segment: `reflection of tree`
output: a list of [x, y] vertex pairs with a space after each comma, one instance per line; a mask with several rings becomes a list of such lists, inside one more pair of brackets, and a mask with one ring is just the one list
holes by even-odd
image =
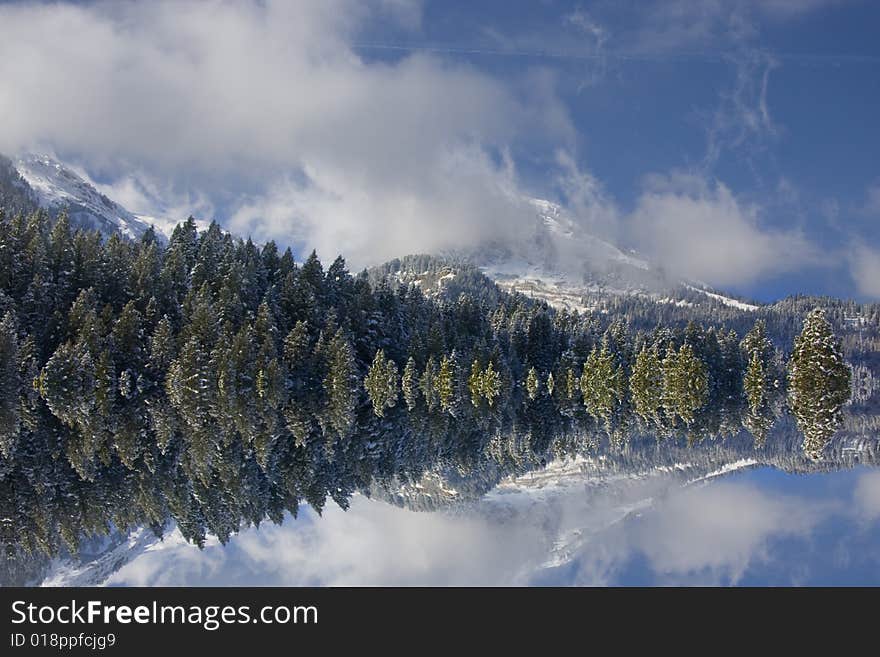
[[754, 435], [756, 447], [762, 447], [766, 441], [767, 434], [776, 420], [781, 390], [781, 374], [776, 353], [770, 340], [766, 333], [766, 323], [759, 319], [742, 341], [742, 348], [748, 362], [743, 381], [743, 388], [748, 405], [748, 411], [743, 424]]

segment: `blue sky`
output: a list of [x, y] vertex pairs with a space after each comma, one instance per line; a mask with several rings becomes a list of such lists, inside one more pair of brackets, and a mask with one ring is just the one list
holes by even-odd
[[[375, 33], [364, 39], [364, 57], [401, 57], [424, 48], [461, 60], [504, 78], [515, 78], [531, 68], [549, 69], [576, 127], [575, 149], [579, 166], [590, 170], [626, 210], [635, 205], [644, 175], [673, 170], [696, 170], [725, 182], [736, 194], [767, 207], [766, 226], [800, 226], [822, 244], [843, 247], [856, 238], [876, 245], [880, 239], [880, 207], [866, 212], [872, 187], [878, 185], [880, 137], [876, 124], [880, 103], [880, 45], [876, 37], [880, 7], [870, 2], [783, 2], [763, 12], [753, 3], [715, 2], [631, 3], [622, 2], [547, 2], [428, 2], [419, 35]], [[764, 279], [739, 290], [765, 300], [804, 289], [831, 294], [853, 294], [845, 267], [818, 267]], [[520, 157], [538, 189], [545, 183], [541, 158], [527, 148]], [[753, 125], [751, 115], [766, 112], [766, 121]]]
[[341, 250], [355, 267], [414, 251], [428, 251], [524, 230], [531, 220], [522, 195], [552, 198], [569, 206], [587, 230], [642, 253], [685, 276], [765, 301], [801, 291], [880, 299], [880, 132], [875, 128], [880, 109], [880, 5], [856, 0], [690, 0], [614, 2], [404, 0], [192, 3], [165, 0], [153, 3], [4, 3], [0, 12], [0, 151], [49, 150], [84, 169], [105, 191], [140, 213], [211, 215], [233, 230], [333, 256]]

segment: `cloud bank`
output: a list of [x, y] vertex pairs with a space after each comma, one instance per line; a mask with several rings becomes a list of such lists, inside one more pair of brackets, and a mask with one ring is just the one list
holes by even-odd
[[[555, 499], [552, 493], [524, 493], [509, 489], [483, 505], [478, 512], [412, 512], [356, 495], [348, 512], [330, 504], [320, 519], [307, 508], [299, 519], [242, 531], [224, 547], [210, 540], [204, 550], [174, 539], [141, 555], [113, 575], [108, 584], [143, 585], [383, 585], [387, 586], [456, 585], [604, 585], [621, 583], [711, 585], [756, 581], [794, 584], [805, 581], [832, 582], [837, 578], [862, 577], [864, 582], [876, 582], [876, 553], [860, 554], [859, 545], [880, 533], [880, 478], [877, 473], [851, 471], [815, 476], [816, 489], [830, 492], [821, 496], [802, 491], [787, 494], [748, 477], [677, 488], [661, 477], [608, 484], [599, 490], [575, 485]], [[850, 553], [846, 564], [828, 560], [831, 552]], [[838, 483], [827, 486], [829, 476]]]
[[419, 24], [419, 3], [318, 0], [252, 2], [166, 2], [74, 5], [12, 4], [0, 9], [0, 151], [14, 152], [47, 148], [77, 159], [100, 173], [134, 168], [161, 181], [174, 180], [211, 189], [216, 206], [232, 207], [230, 228], [265, 238], [304, 243], [330, 258], [341, 251], [356, 262], [373, 261], [526, 228], [534, 217], [518, 194], [519, 180], [509, 152], [522, 137], [557, 145], [572, 137], [572, 125], [549, 80], [504, 83], [474, 69], [422, 54], [384, 61], [366, 61], [350, 45], [369, 22], [380, 18], [408, 30]]
[[319, 519], [309, 508], [298, 520], [287, 519], [286, 525], [245, 530], [224, 547], [215, 542], [200, 551], [197, 547], [180, 542], [146, 553], [123, 568], [111, 578], [110, 584], [145, 585], [399, 586], [492, 585], [500, 582], [519, 583], [515, 575], [523, 564], [538, 557], [538, 528], [493, 526], [479, 519], [435, 513], [412, 512], [356, 495], [348, 512], [331, 503]]
[[863, 244], [856, 244], [852, 250], [849, 261], [851, 275], [860, 293], [873, 299], [880, 299], [880, 251]]
[[[500, 238], [529, 238], [536, 213], [524, 198], [530, 193], [555, 195], [567, 205], [584, 230], [626, 246], [634, 246], [672, 272], [719, 286], [752, 283], [766, 276], [817, 263], [817, 250], [802, 233], [768, 228], [760, 206], [747, 203], [707, 173], [657, 175], [635, 195], [634, 212], [606, 193], [603, 184], [577, 155], [581, 141], [552, 70], [525, 65], [517, 76], [498, 76], [426, 50], [366, 53], [357, 42], [378, 23], [418, 40], [424, 9], [418, 0], [269, 0], [262, 2], [161, 0], [53, 4], [18, 2], [0, 6], [0, 152], [50, 151], [88, 171], [101, 190], [137, 212], [182, 220], [188, 213], [213, 217], [238, 234], [318, 252], [326, 260], [342, 253], [355, 269], [413, 252], [434, 252]], [[786, 18], [800, 14], [799, 4], [779, 0], [770, 6], [746, 2], [739, 12], [715, 1], [657, 3], [638, 26], [615, 45], [636, 55], [631, 40], [657, 54], [716, 43], [721, 32], [729, 43], [752, 43], [755, 15]], [[710, 159], [716, 159], [719, 149], [756, 142], [777, 130], [767, 107], [767, 77], [774, 64], [768, 55], [755, 55], [736, 71], [735, 88], [710, 121]], [[579, 10], [559, 19], [604, 52], [613, 35], [593, 16]], [[853, 278], [867, 281], [872, 261], [860, 256]], [[524, 176], [522, 161], [543, 170]]]
[[821, 262], [819, 252], [800, 231], [775, 230], [764, 227], [759, 206], [742, 202], [723, 184], [689, 173], [668, 174], [647, 177], [644, 191], [632, 216], [633, 232], [637, 237], [639, 247], [679, 275], [720, 285], [752, 283], [764, 276], [798, 269], [802, 266]]

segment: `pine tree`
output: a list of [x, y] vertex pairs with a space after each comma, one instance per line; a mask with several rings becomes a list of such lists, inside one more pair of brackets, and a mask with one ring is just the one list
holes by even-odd
[[312, 348], [308, 322], [299, 319], [284, 339], [283, 348], [283, 364], [287, 374], [285, 382], [286, 403], [282, 410], [287, 428], [293, 436], [296, 444], [301, 446], [306, 444], [316, 424], [318, 416], [323, 405], [323, 375], [321, 367], [325, 349], [322, 333]]
[[775, 420], [775, 408], [780, 392], [780, 381], [781, 375], [775, 359], [775, 351], [772, 343], [767, 335], [765, 320], [757, 320], [753, 327], [741, 342], [741, 349], [748, 360], [742, 382], [742, 386], [748, 409], [743, 424], [755, 438], [756, 446], [763, 446], [767, 435]]
[[641, 349], [636, 357], [630, 382], [630, 388], [634, 411], [646, 422], [650, 424], [661, 425], [662, 421], [663, 395], [663, 374], [662, 363], [656, 343], [650, 346], [646, 344]]
[[90, 352], [83, 343], [73, 343], [69, 342], [59, 347], [40, 372], [37, 384], [41, 396], [55, 416], [69, 426], [86, 426], [95, 405], [95, 368], [94, 361]]
[[378, 417], [383, 417], [386, 408], [391, 408], [396, 405], [398, 396], [398, 374], [397, 365], [391, 360], [386, 358], [384, 351], [380, 349], [376, 353], [374, 360], [364, 380], [364, 387], [372, 403], [374, 412]]
[[744, 379], [744, 388], [751, 412], [757, 412], [763, 407], [766, 401], [766, 390], [768, 385], [767, 374], [763, 361], [757, 352], [752, 354]]
[[437, 372], [436, 362], [432, 356], [428, 359], [419, 382], [419, 387], [425, 400], [428, 412], [432, 412], [439, 402], [436, 384]]
[[494, 406], [497, 399], [500, 395], [501, 391], [502, 382], [500, 373], [495, 370], [492, 361], [489, 361], [481, 376], [480, 387], [481, 394], [486, 400], [490, 407]]
[[583, 395], [585, 408], [594, 417], [603, 419], [606, 423], [610, 423], [614, 415], [624, 398], [624, 377], [621, 366], [616, 362], [615, 356], [604, 344], [601, 349], [593, 348], [585, 364], [581, 380], [581, 390]]
[[754, 352], [748, 365], [744, 379], [744, 388], [748, 403], [748, 413], [743, 424], [755, 438], [756, 447], [763, 445], [774, 420], [772, 409], [769, 402], [768, 393], [769, 382], [765, 366], [758, 352]]
[[408, 411], [412, 412], [416, 408], [417, 402], [418, 380], [418, 374], [415, 360], [410, 356], [407, 361], [401, 379], [401, 388]]
[[357, 405], [358, 397], [357, 368], [351, 344], [340, 327], [329, 342], [327, 348], [327, 373], [324, 383], [327, 399], [322, 421], [325, 433], [342, 439], [349, 437], [353, 429], [355, 420], [355, 409]]
[[526, 391], [529, 399], [534, 400], [536, 399], [540, 390], [540, 381], [536, 368], [532, 366], [528, 371], [525, 384]]
[[663, 361], [663, 404], [669, 418], [674, 427], [677, 418], [681, 418], [685, 425], [691, 425], [694, 421], [696, 412], [704, 406], [708, 399], [709, 390], [706, 366], [697, 358], [690, 343], [684, 343], [677, 352], [671, 344]]
[[482, 369], [478, 359], [474, 359], [471, 366], [470, 374], [468, 378], [468, 388], [471, 400], [473, 406], [479, 407], [482, 394]]
[[167, 398], [183, 422], [182, 433], [188, 448], [188, 463], [192, 464], [194, 475], [204, 481], [210, 481], [212, 467], [222, 438], [221, 428], [215, 422], [218, 412], [218, 379], [217, 364], [213, 355], [200, 341], [198, 337], [194, 336], [185, 342], [178, 356], [169, 368], [165, 383]]
[[751, 358], [756, 355], [764, 363], [768, 363], [772, 357], [773, 353], [773, 345], [767, 334], [766, 321], [762, 319], [758, 319], [755, 323], [752, 328], [742, 340], [741, 345], [744, 352]]
[[844, 359], [841, 347], [822, 308], [815, 308], [806, 318], [802, 331], [795, 340], [794, 349], [788, 364], [789, 374], [789, 405], [805, 438], [805, 449], [810, 456], [817, 457], [842, 422], [842, 407], [849, 400], [851, 393], [851, 371]]
[[565, 392], [566, 396], [569, 401], [577, 401], [577, 398], [581, 395], [580, 384], [580, 380], [573, 367], [566, 368], [565, 383]]
[[459, 387], [461, 378], [459, 361], [454, 349], [451, 355], [442, 357], [439, 370], [435, 382], [438, 400], [441, 409], [455, 417], [459, 415], [462, 401]]
[[20, 358], [16, 322], [11, 312], [7, 312], [0, 321], [0, 452], [5, 458], [10, 459], [20, 432], [20, 390], [21, 384], [19, 376]]

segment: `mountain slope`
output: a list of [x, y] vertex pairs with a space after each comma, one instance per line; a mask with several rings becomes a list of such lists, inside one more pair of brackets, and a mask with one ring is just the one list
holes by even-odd
[[[596, 310], [601, 300], [616, 296], [647, 296], [659, 302], [682, 304], [688, 302], [686, 294], [695, 294], [739, 310], [756, 310], [756, 306], [710, 289], [702, 284], [672, 279], [663, 270], [632, 252], [627, 252], [583, 230], [575, 217], [560, 205], [547, 200], [530, 198], [528, 202], [535, 210], [535, 225], [527, 239], [518, 240], [503, 236], [486, 242], [436, 255], [453, 262], [454, 266], [429, 280], [420, 283], [425, 291], [447, 283], [466, 264], [480, 271], [504, 289], [540, 299], [558, 308], [583, 312]], [[54, 216], [66, 209], [74, 227], [99, 230], [106, 238], [115, 232], [132, 239], [140, 238], [152, 224], [161, 237], [169, 237], [177, 222], [169, 219], [136, 214], [98, 190], [71, 167], [47, 155], [25, 154], [11, 160], [0, 157], [0, 204], [13, 212], [44, 208]], [[418, 282], [422, 277], [410, 267], [402, 267], [409, 282]]]
[[703, 283], [676, 279], [634, 252], [627, 252], [583, 230], [576, 219], [560, 205], [541, 199], [527, 199], [535, 211], [534, 225], [528, 238], [521, 240], [502, 236], [486, 242], [433, 255], [411, 255], [371, 268], [374, 282], [383, 276], [398, 284], [416, 284], [428, 295], [442, 293], [447, 296], [456, 291], [453, 280], [464, 273], [471, 277], [479, 271], [505, 291], [516, 292], [545, 302], [558, 309], [581, 312], [603, 312], [610, 300], [635, 297], [655, 303], [683, 307], [698, 305], [715, 310], [721, 308], [738, 313], [752, 313], [762, 307], [712, 289]]
[[632, 252], [626, 252], [606, 241], [585, 232], [568, 212], [558, 204], [540, 199], [529, 199], [536, 211], [536, 224], [532, 237], [524, 243], [493, 249], [478, 248], [469, 254], [469, 260], [505, 289], [518, 291], [543, 300], [560, 309], [587, 311], [596, 309], [596, 300], [610, 296], [638, 295], [651, 298], [659, 302], [686, 305], [687, 300], [684, 289], [731, 307], [746, 311], [758, 310], [758, 306], [721, 294], [698, 282], [681, 280], [670, 276], [660, 267]]
[[128, 238], [137, 239], [148, 230], [149, 224], [100, 192], [92, 185], [70, 168], [48, 156], [29, 154], [16, 158], [13, 162], [16, 171], [27, 184], [31, 197], [37, 205], [54, 215], [63, 210], [67, 210], [72, 225], [87, 229], [96, 229], [106, 236], [117, 232]]

